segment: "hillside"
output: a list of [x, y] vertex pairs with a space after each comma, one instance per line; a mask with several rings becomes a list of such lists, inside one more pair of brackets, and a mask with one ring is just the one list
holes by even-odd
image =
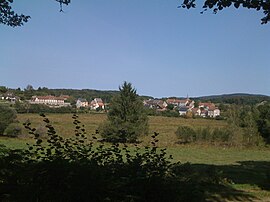
[[265, 101], [270, 101], [270, 96], [257, 94], [256, 94], [236, 93], [234, 94], [229, 94], [215, 95], [196, 97], [192, 99], [206, 102], [204, 101], [210, 101], [214, 103], [234, 104], [248, 105], [252, 105]]
[[[8, 92], [12, 92], [14, 95], [18, 96], [23, 100], [29, 100], [32, 96], [36, 95], [37, 96], [52, 95], [57, 96], [64, 95], [70, 95], [72, 100], [80, 98], [84, 98], [90, 101], [95, 98], [100, 98], [106, 102], [110, 102], [111, 98], [115, 95], [120, 91], [112, 90], [105, 90], [85, 89], [51, 89], [44, 87], [42, 88], [28, 90], [14, 89], [8, 89]], [[148, 99], [153, 97], [147, 96], [139, 96], [143, 99]], [[3, 91], [2, 94], [4, 93]]]

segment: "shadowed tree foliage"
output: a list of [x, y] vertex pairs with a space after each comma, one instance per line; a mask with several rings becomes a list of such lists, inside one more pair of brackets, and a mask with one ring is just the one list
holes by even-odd
[[124, 82], [124, 83], [120, 88], [119, 86], [120, 93], [113, 98], [110, 105], [110, 109], [108, 115], [108, 121], [104, 123], [101, 127], [101, 134], [103, 138], [110, 142], [135, 142], [139, 136], [148, 132], [148, 119], [146, 114], [144, 108], [143, 104], [136, 92], [131, 83]]
[[[13, 9], [11, 6], [11, 5], [13, 2], [13, 0], [0, 0], [0, 24], [8, 25], [9, 26], [14, 27], [21, 26], [25, 23], [30, 19], [30, 16], [29, 16], [22, 14], [17, 14]], [[68, 5], [70, 2], [70, 0], [54, 0], [60, 3], [60, 12], [62, 12], [63, 11], [62, 6], [63, 4]]]
[[12, 109], [4, 105], [0, 105], [0, 135], [4, 135], [3, 134], [5, 130], [8, 126], [9, 124], [13, 123], [16, 118], [16, 114], [15, 110]]
[[20, 14], [20, 15], [14, 12], [11, 6], [11, 3], [13, 3], [13, 0], [0, 0], [0, 24], [4, 24], [13, 27], [20, 26], [22, 25], [30, 19], [30, 16], [26, 16], [22, 14]]
[[[254, 9], [258, 11], [262, 10], [265, 15], [261, 20], [261, 24], [265, 24], [270, 21], [270, 0], [205, 0], [203, 5], [202, 7], [203, 9], [202, 13], [207, 10], [209, 9], [211, 10], [215, 13], [226, 8], [233, 6], [238, 9], [240, 7], [251, 9]], [[14, 27], [23, 25], [23, 24], [29, 20], [30, 16], [26, 16], [22, 14], [20, 15], [14, 12], [10, 4], [13, 3], [13, 0], [0, 0], [0, 24], [3, 24]], [[196, 6], [196, 0], [183, 0], [181, 6], [178, 7], [188, 8], [186, 9], [188, 9], [197, 7]], [[69, 0], [56, 0], [54, 1], [59, 2], [60, 6], [60, 12], [62, 12], [63, 11], [62, 6], [63, 4], [67, 5], [72, 2]]]
[[[203, 10], [201, 13], [208, 10], [208, 9], [213, 11], [215, 13], [229, 7], [234, 6], [237, 10], [240, 6], [241, 7], [249, 9], [254, 9], [258, 11], [262, 10], [265, 15], [261, 20], [261, 23], [264, 24], [268, 23], [270, 20], [270, 0], [205, 0], [203, 6], [202, 5]], [[186, 9], [195, 8], [196, 6], [196, 0], [183, 0], [183, 3], [178, 7], [188, 8]]]

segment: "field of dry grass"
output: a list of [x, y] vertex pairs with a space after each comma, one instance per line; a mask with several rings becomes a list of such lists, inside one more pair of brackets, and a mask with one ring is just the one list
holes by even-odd
[[[149, 119], [149, 136], [141, 137], [140, 139], [144, 144], [148, 144], [150, 140], [151, 135], [155, 132], [159, 133], [159, 146], [166, 147], [170, 147], [174, 146], [177, 141], [176, 137], [175, 132], [178, 126], [183, 125], [195, 127], [226, 127], [227, 123], [225, 121], [221, 121], [205, 119], [187, 119], [175, 117], [171, 117], [151, 116]], [[57, 131], [60, 134], [64, 137], [69, 137], [73, 135], [74, 127], [72, 123], [72, 114], [48, 114], [47, 116], [50, 120]], [[94, 133], [98, 127], [102, 122], [106, 120], [106, 114], [79, 114], [79, 120], [85, 125], [86, 131], [90, 134]], [[20, 123], [25, 123], [28, 119], [34, 127], [39, 127], [43, 125], [42, 118], [37, 114], [18, 114], [18, 119]]]

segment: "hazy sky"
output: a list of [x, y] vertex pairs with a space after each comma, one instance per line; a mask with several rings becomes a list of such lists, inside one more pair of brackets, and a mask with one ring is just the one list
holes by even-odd
[[262, 26], [259, 19], [263, 17], [262, 11], [227, 9], [215, 15], [210, 11], [200, 15], [201, 7], [194, 10], [180, 9], [176, 7], [181, 4], [181, 0], [97, 0], [73, 1], [70, 5], [64, 8], [64, 13], [59, 13], [59, 5], [53, 0], [27, 0], [14, 2], [14, 9], [20, 13], [28, 14], [32, 17], [30, 21], [22, 27], [14, 28], [0, 25], [0, 84], [12, 88], [24, 88], [29, 84], [38, 87], [114, 90], [126, 80], [132, 83], [136, 88], [139, 94], [157, 97], [174, 96], [194, 96], [231, 93], [254, 93], [270, 95], [270, 23]]

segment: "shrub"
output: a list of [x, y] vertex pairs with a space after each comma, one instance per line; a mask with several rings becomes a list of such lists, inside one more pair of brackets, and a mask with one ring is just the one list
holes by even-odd
[[11, 125], [10, 123], [6, 129], [5, 128], [4, 135], [6, 136], [13, 137], [17, 137], [22, 134], [22, 127], [17, 123], [11, 123]]
[[198, 128], [196, 131], [196, 136], [198, 141], [211, 141], [212, 139], [212, 135], [211, 131], [209, 127], [206, 127], [202, 128]]
[[215, 128], [212, 133], [212, 140], [214, 141], [229, 142], [231, 141], [233, 135], [233, 131], [228, 128]]
[[191, 127], [185, 126], [179, 126], [177, 129], [176, 133], [177, 137], [183, 141], [185, 143], [187, 143], [192, 142], [196, 140], [196, 136], [195, 132]]
[[209, 127], [200, 128], [194, 129], [190, 127], [186, 126], [179, 126], [176, 132], [177, 137], [183, 141], [184, 143], [188, 143], [198, 141], [210, 143], [229, 143], [233, 144], [233, 138], [235, 134], [233, 130], [230, 128], [216, 128], [212, 129]]
[[[29, 130], [29, 134], [34, 135], [36, 143], [25, 152], [26, 159], [31, 170], [26, 169], [20, 179], [19, 189], [9, 190], [13, 200], [19, 199], [22, 200], [27, 199], [31, 201], [63, 201], [95, 201], [164, 201], [167, 199], [171, 201], [176, 201], [179, 196], [176, 190], [179, 188], [173, 186], [174, 178], [169, 175], [171, 164], [167, 159], [166, 154], [166, 149], [158, 149], [156, 146], [157, 138], [157, 132], [152, 137], [152, 147], [139, 148], [137, 145], [133, 155], [126, 145], [114, 144], [110, 145], [96, 142], [96, 136], [94, 133], [89, 140], [85, 130], [78, 120], [76, 115], [73, 116], [75, 128], [75, 138], [64, 139], [58, 135], [48, 119], [43, 114], [48, 136], [47, 144], [43, 142], [35, 128], [31, 128], [31, 123], [24, 123], [25, 127]], [[93, 145], [95, 140], [95, 148]]]

